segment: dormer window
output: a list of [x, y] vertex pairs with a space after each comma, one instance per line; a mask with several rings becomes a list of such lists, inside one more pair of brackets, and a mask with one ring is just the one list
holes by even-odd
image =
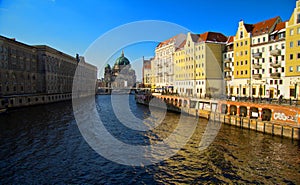
[[240, 39], [244, 38], [243, 37], [243, 31], [241, 31], [240, 34]]

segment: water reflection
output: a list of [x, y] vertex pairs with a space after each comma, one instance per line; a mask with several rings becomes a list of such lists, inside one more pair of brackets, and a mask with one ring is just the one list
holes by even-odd
[[[154, 165], [141, 167], [124, 166], [110, 161], [98, 155], [86, 142], [82, 137], [73, 116], [72, 106], [70, 102], [58, 103], [15, 110], [0, 116], [0, 184], [53, 184], [57, 183], [102, 184], [178, 184], [182, 183], [189, 184], [235, 183], [242, 184], [300, 184], [299, 176], [300, 168], [300, 148], [298, 142], [280, 138], [234, 127], [223, 125], [213, 143], [205, 151], [199, 151], [198, 147], [206, 126], [206, 120], [200, 118], [193, 135], [186, 145], [174, 156], [164, 161]], [[100, 96], [96, 98], [97, 104], [97, 109], [101, 115], [107, 129], [120, 140], [133, 144], [148, 144], [167, 138], [175, 128], [180, 118], [179, 114], [167, 113], [162, 125], [149, 132], [139, 132], [133, 131], [121, 125], [111, 113], [111, 106], [108, 105], [110, 96]], [[136, 104], [131, 96], [130, 105], [133, 112], [140, 119], [149, 117], [149, 111], [146, 107]]]

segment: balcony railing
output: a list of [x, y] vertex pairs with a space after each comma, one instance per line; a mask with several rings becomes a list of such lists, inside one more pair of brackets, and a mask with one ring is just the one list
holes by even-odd
[[277, 56], [281, 55], [281, 50], [279, 49], [275, 49], [273, 50], [269, 53], [273, 56]]
[[232, 62], [232, 59], [227, 57], [227, 58], [224, 59], [225, 64], [226, 63], [228, 63]]
[[254, 63], [253, 66], [254, 69], [261, 69], [262, 68], [262, 64], [256, 63]]
[[253, 78], [256, 80], [260, 80], [262, 77], [262, 75], [260, 74], [253, 74]]
[[279, 72], [273, 72], [275, 73], [271, 73], [270, 77], [271, 75], [271, 78], [275, 79], [279, 79], [281, 75], [280, 74]]
[[270, 67], [277, 68], [281, 67], [281, 62], [276, 62], [269, 64], [272, 66]]
[[258, 59], [262, 57], [262, 53], [260, 52], [256, 52], [258, 53], [253, 53], [252, 56], [256, 59]]
[[231, 67], [225, 67], [224, 70], [224, 72], [228, 72], [232, 71]]

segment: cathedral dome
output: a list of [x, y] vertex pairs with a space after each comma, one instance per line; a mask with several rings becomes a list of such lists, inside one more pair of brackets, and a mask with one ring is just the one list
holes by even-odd
[[130, 64], [129, 60], [124, 56], [124, 52], [122, 50], [122, 53], [120, 57], [116, 59], [115, 65], [126, 65]]

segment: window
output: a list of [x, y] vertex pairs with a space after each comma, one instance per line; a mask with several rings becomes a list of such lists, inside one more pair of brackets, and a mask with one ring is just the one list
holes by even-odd
[[243, 46], [243, 42], [241, 42], [240, 45]]
[[269, 68], [269, 73], [272, 73], [272, 68]]
[[256, 88], [252, 88], [252, 95], [256, 95]]
[[290, 89], [290, 97], [294, 97], [295, 95], [295, 89]]
[[254, 38], [252, 42], [253, 42], [254, 45], [255, 43], [255, 39]]
[[290, 66], [289, 68], [289, 72], [293, 72], [293, 66]]
[[240, 38], [243, 38], [243, 31], [241, 31], [240, 34]]
[[281, 49], [285, 49], [285, 45], [284, 43], [281, 45]]
[[240, 55], [243, 56], [243, 51], [242, 52], [241, 50]]
[[258, 43], [260, 43], [260, 38], [258, 38]]
[[239, 75], [239, 72], [237, 70], [236, 74]]
[[278, 37], [279, 35], [279, 39], [285, 38], [285, 32], [281, 32], [283, 33], [279, 33]]
[[281, 70], [281, 72], [284, 72], [284, 67], [282, 67]]
[[262, 58], [262, 63], [266, 62], [265, 61], [265, 58]]
[[245, 53], [246, 56], [248, 54], [246, 50]]
[[245, 65], [247, 65], [247, 59], [245, 62]]
[[262, 52], [265, 52], [265, 47], [263, 47], [262, 50]]
[[265, 37], [263, 37], [263, 42], [265, 42]]
[[240, 46], [238, 45], [240, 44], [236, 43], [236, 47]]
[[245, 45], [247, 45], [247, 41], [245, 41]]
[[298, 46], [300, 46], [300, 40], [298, 40], [297, 45]]
[[243, 61], [241, 61], [241, 65], [243, 65]]
[[269, 46], [269, 51], [272, 51], [272, 46]]
[[283, 62], [284, 60], [285, 55], [282, 55], [281, 57]]
[[241, 75], [243, 75], [243, 71], [241, 71]]
[[243, 88], [243, 95], [247, 94], [246, 93], [246, 88]]
[[300, 34], [300, 27], [297, 28], [297, 33]]
[[294, 30], [292, 28], [290, 31], [290, 36], [294, 35]]
[[297, 59], [300, 59], [300, 53], [297, 54]]
[[247, 70], [245, 70], [245, 74], [247, 75]]
[[239, 64], [238, 60], [236, 63], [236, 66], [240, 65]]
[[291, 41], [290, 44], [290, 48], [294, 47], [293, 46], [293, 41]]
[[262, 74], [266, 73], [265, 72], [265, 69], [262, 69]]
[[279, 80], [279, 84], [282, 85], [283, 84], [283, 80]]
[[297, 15], [297, 24], [299, 24], [300, 22], [300, 13], [298, 14]]
[[272, 85], [273, 84], [273, 80], [270, 80], [270, 84]]
[[271, 35], [270, 39], [273, 40], [275, 39], [274, 35]]
[[293, 58], [293, 54], [290, 54], [290, 60], [294, 59]]
[[298, 65], [297, 68], [297, 72], [300, 72], [300, 65]]

